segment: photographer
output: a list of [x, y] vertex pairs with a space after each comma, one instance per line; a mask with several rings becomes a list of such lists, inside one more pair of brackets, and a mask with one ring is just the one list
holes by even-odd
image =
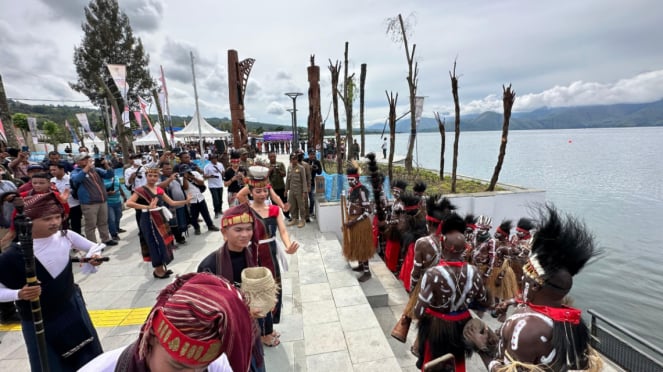
[[311, 177], [309, 193], [309, 216], [314, 216], [314, 205], [315, 183], [315, 176], [322, 174], [322, 166], [320, 161], [316, 159], [316, 154], [315, 149], [309, 148], [308, 153], [308, 158], [303, 160], [310, 165], [311, 169]]
[[[174, 201], [186, 200], [187, 195], [185, 189], [189, 187], [187, 179], [174, 172], [172, 164], [166, 160], [160, 163], [161, 172], [160, 183], [156, 185], [163, 189], [168, 196]], [[169, 221], [169, 225], [177, 243], [182, 244], [187, 243], [183, 233], [187, 230], [189, 222], [189, 212], [186, 206], [170, 207], [173, 217]]]
[[190, 221], [194, 228], [194, 235], [201, 235], [200, 227], [197, 216], [202, 215], [203, 219], [207, 226], [209, 231], [220, 231], [218, 227], [215, 226], [210, 216], [203, 192], [206, 189], [202, 175], [196, 171], [192, 170], [187, 164], [180, 164], [179, 171], [180, 176], [187, 180], [187, 183], [184, 188], [189, 196], [191, 197], [190, 208], [190, 212], [191, 216]]
[[210, 163], [205, 166], [203, 174], [204, 179], [208, 180], [208, 184], [209, 190], [212, 196], [214, 213], [214, 219], [219, 218], [222, 212], [223, 179], [222, 181], [224, 170], [223, 165], [218, 162], [218, 154], [211, 154], [209, 157]]
[[223, 175], [224, 185], [228, 190], [228, 203], [229, 207], [238, 205], [237, 196], [236, 194], [241, 190], [244, 185], [244, 178], [248, 171], [246, 168], [240, 166], [240, 153], [234, 150], [231, 154], [231, 168], [227, 169]]

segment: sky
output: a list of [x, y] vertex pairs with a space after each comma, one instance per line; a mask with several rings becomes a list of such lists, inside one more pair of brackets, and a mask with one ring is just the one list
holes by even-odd
[[[331, 75], [328, 68], [330, 62], [343, 61], [345, 41], [349, 42], [349, 72], [359, 78], [360, 64], [367, 63], [365, 124], [383, 123], [388, 114], [387, 92], [398, 94], [397, 116], [408, 111], [407, 63], [403, 44], [387, 32], [388, 20], [402, 14], [408, 25], [408, 39], [419, 67], [418, 95], [425, 96], [423, 115], [432, 118], [435, 111], [444, 116], [453, 115], [450, 73], [456, 60], [461, 113], [502, 112], [501, 96], [504, 86], [511, 85], [517, 96], [513, 111], [531, 111], [537, 108], [602, 104], [651, 102], [663, 98], [663, 3], [659, 0], [460, 1], [440, 0], [338, 0], [334, 1], [300, 0], [275, 1], [267, 0], [225, 1], [216, 0], [118, 0], [121, 8], [128, 16], [135, 35], [141, 39], [150, 58], [150, 71], [156, 80], [161, 65], [165, 69], [171, 114], [186, 116], [194, 114], [195, 104], [189, 53], [194, 54], [200, 110], [203, 117], [229, 117], [227, 66], [227, 50], [236, 49], [240, 59], [255, 58], [245, 94], [245, 119], [290, 126], [292, 101], [284, 92], [304, 92], [297, 100], [298, 124], [305, 125], [308, 112], [306, 69], [313, 54], [321, 72], [322, 117], [331, 125]], [[77, 80], [73, 59], [74, 47], [81, 44], [85, 0], [0, 0], [0, 70], [8, 98], [37, 100], [24, 102], [90, 106], [85, 97], [69, 88], [68, 83]], [[354, 102], [354, 126], [359, 124], [359, 99]]]

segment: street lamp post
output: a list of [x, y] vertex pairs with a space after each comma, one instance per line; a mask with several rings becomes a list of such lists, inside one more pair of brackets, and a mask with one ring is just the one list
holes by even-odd
[[296, 101], [297, 97], [303, 95], [303, 93], [295, 92], [286, 93], [284, 94], [291, 98], [293, 103], [293, 107], [291, 112], [292, 116], [292, 144], [291, 149], [293, 153], [298, 148], [298, 144], [299, 140], [298, 139], [297, 120], [297, 116]]

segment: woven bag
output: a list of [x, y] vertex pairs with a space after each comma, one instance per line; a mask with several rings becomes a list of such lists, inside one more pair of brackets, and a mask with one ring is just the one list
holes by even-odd
[[272, 275], [270, 270], [264, 267], [250, 267], [243, 270], [241, 275], [242, 279], [241, 288], [245, 295], [249, 301], [250, 308], [260, 310], [260, 317], [264, 317], [273, 309], [276, 304], [277, 299], [276, 295], [278, 290], [277, 285]]

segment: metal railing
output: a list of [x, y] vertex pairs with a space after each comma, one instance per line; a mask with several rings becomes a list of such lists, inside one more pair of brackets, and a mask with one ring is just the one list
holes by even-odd
[[663, 371], [663, 349], [645, 341], [634, 333], [615, 323], [592, 309], [588, 309], [588, 313], [592, 315], [590, 331], [592, 336], [591, 341], [591, 346], [622, 368], [628, 371], [641, 372], [658, 372]]

